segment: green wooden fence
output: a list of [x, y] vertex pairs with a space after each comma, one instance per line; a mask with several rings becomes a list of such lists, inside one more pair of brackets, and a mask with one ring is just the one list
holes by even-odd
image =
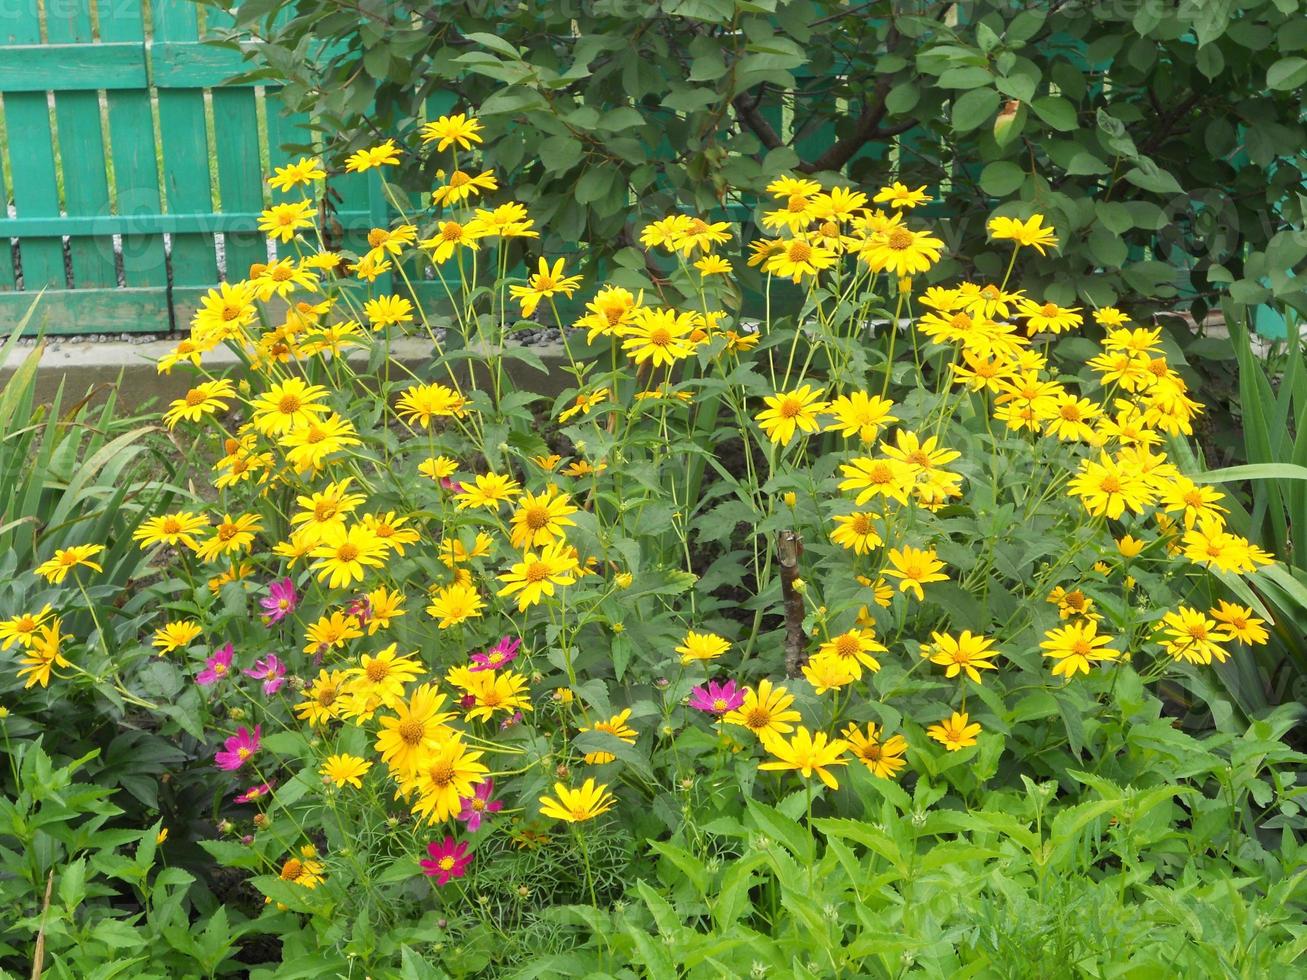
[[[19, 321], [39, 292], [45, 291], [33, 326], [49, 333], [160, 332], [187, 326], [200, 296], [224, 276], [244, 278], [250, 264], [269, 259], [269, 242], [257, 229], [258, 214], [269, 203], [263, 175], [296, 154], [285, 149], [314, 143], [305, 121], [285, 118], [272, 92], [253, 86], [221, 88], [223, 81], [249, 68], [238, 52], [201, 43], [223, 14], [209, 10], [204, 24], [190, 0], [10, 0], [0, 21], [0, 206], [0, 335]], [[350, 239], [387, 213], [376, 185], [361, 175], [332, 179], [332, 189], [340, 195], [335, 217]]]

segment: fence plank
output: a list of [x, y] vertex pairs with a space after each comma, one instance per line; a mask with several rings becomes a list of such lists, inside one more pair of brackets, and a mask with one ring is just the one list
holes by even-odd
[[[13, 261], [13, 250], [9, 235], [0, 233], [0, 292], [15, 289], [15, 273]], [[4, 153], [0, 153], [0, 213], [7, 217], [8, 211], [8, 203], [6, 189]], [[0, 112], [3, 112], [3, 96], [0, 96]]]
[[[114, 199], [118, 216], [158, 215], [162, 209], [156, 150], [157, 144], [148, 91], [143, 84], [138, 90], [106, 91], [111, 155], [114, 171]], [[156, 232], [144, 234], [123, 234], [121, 240], [124, 281], [128, 287], [147, 286], [167, 288], [166, 260], [162, 233]], [[132, 42], [144, 46], [144, 12], [139, 0], [110, 0], [100, 5], [100, 32], [105, 42]]]
[[[158, 106], [163, 155], [163, 186], [169, 213], [206, 213], [214, 210], [209, 171], [209, 150], [205, 122], [203, 92], [197, 88], [158, 91]], [[209, 235], [178, 234], [172, 237], [171, 272], [173, 285], [212, 285], [219, 278], [214, 241]], [[195, 8], [186, 0], [153, 0], [154, 39], [195, 41], [199, 36]]]
[[[14, 153], [11, 145], [10, 164], [16, 214], [21, 217], [58, 217], [59, 209], [50, 115], [46, 93], [10, 93], [5, 100], [6, 123], [11, 142], [16, 134], [22, 134], [23, 153]], [[27, 239], [20, 242], [20, 256], [24, 287], [34, 291], [44, 287], [63, 288], [66, 284], [62, 241], [57, 239]], [[6, 21], [9, 39], [14, 43], [24, 45], [39, 45], [41, 41], [39, 13], [35, 4], [20, 5], [16, 16]]]
[[[259, 135], [254, 90], [250, 88], [214, 90], [213, 97], [219, 188], [223, 210], [260, 211], [264, 205], [259, 145]], [[267, 263], [267, 241], [264, 234], [257, 231], [251, 234], [229, 233], [225, 235], [227, 279], [232, 280], [246, 278], [251, 263]]]

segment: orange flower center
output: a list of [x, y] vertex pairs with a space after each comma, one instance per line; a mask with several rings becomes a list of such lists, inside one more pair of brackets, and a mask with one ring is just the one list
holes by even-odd
[[914, 243], [915, 239], [912, 233], [906, 229], [902, 228], [895, 228], [888, 234], [886, 243], [889, 248], [896, 251], [901, 251], [910, 248]]

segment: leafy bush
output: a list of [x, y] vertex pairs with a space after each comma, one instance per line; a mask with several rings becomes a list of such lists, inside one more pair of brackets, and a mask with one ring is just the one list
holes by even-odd
[[[1245, 720], [1210, 678], [1220, 663], [1251, 661], [1268, 637], [1255, 589], [1281, 566], [1225, 524], [1231, 500], [1181, 470], [1198, 413], [1173, 339], [1107, 305], [1087, 313], [1014, 288], [1011, 278], [1059, 245], [1040, 215], [987, 225], [1008, 272], [994, 281], [922, 287], [946, 247], [913, 213], [928, 195], [893, 183], [876, 196], [793, 176], [777, 177], [750, 260], [767, 279], [768, 316], [755, 323], [727, 314], [736, 228], [716, 215], [666, 214], [640, 232], [648, 251], [593, 288], [552, 257], [514, 278], [509, 247], [543, 230], [489, 175], [474, 185], [451, 177], [460, 164], [480, 174], [481, 123], [465, 114], [433, 120], [424, 134], [451, 158], [436, 208], [371, 231], [364, 256], [326, 251], [313, 221], [323, 168], [309, 157], [274, 174], [279, 200], [260, 221], [287, 254], [211, 291], [161, 371], [193, 371], [197, 384], [161, 416], [213, 490], [186, 494], [170, 483], [95, 536], [74, 528], [51, 555], [41, 540], [2, 630], [24, 671], [9, 689], [26, 742], [9, 748], [17, 785], [59, 788], [86, 759], [54, 760], [32, 742], [53, 704], [103, 694], [102, 712], [173, 739], [172, 779], [206, 796], [155, 853], [156, 819], [104, 835], [116, 811], [95, 788], [61, 822], [86, 814], [17, 886], [23, 938], [43, 913], [51, 956], [75, 973], [97, 928], [146, 958], [141, 967], [291, 977], [362, 970], [377, 976], [559, 975], [640, 967], [652, 976], [821, 975], [1125, 969], [1282, 970], [1301, 953], [1301, 754], [1284, 742], [1298, 709]], [[586, 303], [550, 366], [512, 338], [536, 310], [575, 296]], [[133, 890], [98, 890], [100, 924], [84, 926], [71, 898], [54, 920], [39, 891], [53, 867], [74, 898], [80, 868], [126, 879]], [[449, 316], [439, 319], [373, 283], [389, 268], [442, 284]], [[515, 362], [560, 375], [568, 387], [552, 398], [513, 382]], [[176, 848], [205, 878], [182, 899], [180, 875], [150, 870]], [[357, 172], [399, 166], [400, 151], [388, 142], [352, 154]], [[415, 336], [430, 343], [430, 362], [414, 370], [392, 346]], [[1, 833], [21, 840], [39, 794], [32, 789]], [[68, 636], [59, 624], [84, 611], [114, 625]], [[210, 353], [224, 345], [240, 359], [232, 377], [212, 374]], [[189, 947], [177, 935], [181, 908], [195, 919]]]
[[[477, 105], [493, 140], [486, 164], [512, 177], [516, 192], [552, 235], [541, 244], [554, 253], [580, 240], [604, 254], [633, 243], [641, 221], [681, 206], [707, 213], [727, 199], [760, 216], [766, 182], [791, 170], [872, 186], [890, 170], [909, 185], [939, 188], [950, 254], [935, 270], [939, 277], [1001, 278], [1001, 258], [984, 248], [985, 216], [1044, 214], [1057, 230], [1062, 248], [1042, 264], [1020, 268], [1016, 283], [1068, 306], [1079, 300], [1101, 306], [1125, 300], [1190, 309], [1199, 321], [1227, 290], [1240, 304], [1279, 300], [1305, 310], [1302, 280], [1292, 274], [1307, 255], [1302, 208], [1304, 134], [1299, 93], [1307, 76], [1307, 33], [1301, 0], [1016, 4], [999, 0], [902, 5], [823, 3], [800, 0], [679, 0], [536, 5], [452, 2], [343, 6], [326, 0], [206, 0], [235, 14], [232, 40], [257, 40], [255, 78], [280, 83], [288, 110], [315, 117], [332, 149], [356, 149], [393, 132], [414, 148], [419, 125], [456, 102]], [[421, 193], [432, 183], [438, 160], [412, 156], [402, 165], [405, 185]]]

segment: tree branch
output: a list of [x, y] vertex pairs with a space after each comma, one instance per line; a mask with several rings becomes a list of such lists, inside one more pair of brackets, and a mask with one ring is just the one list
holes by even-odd
[[732, 100], [732, 104], [738, 116], [758, 138], [768, 150], [773, 150], [783, 145], [783, 141], [771, 125], [758, 110], [759, 101], [750, 101], [746, 93], [741, 93]]

